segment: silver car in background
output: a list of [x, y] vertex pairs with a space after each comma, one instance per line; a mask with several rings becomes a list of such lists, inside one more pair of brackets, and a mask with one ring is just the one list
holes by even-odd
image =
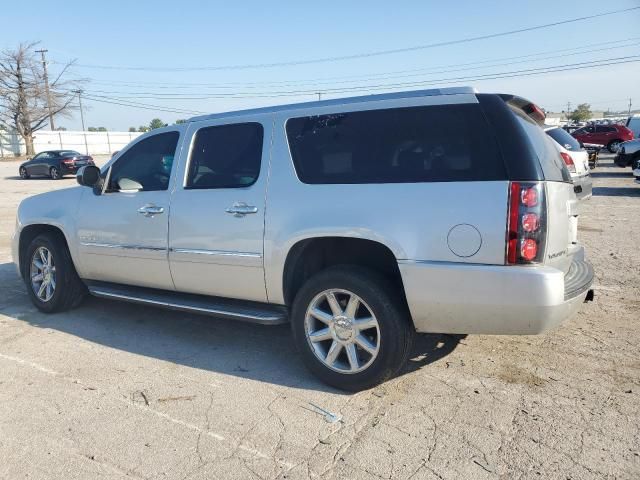
[[208, 115], [146, 133], [133, 141], [102, 168], [86, 166], [77, 175], [79, 186], [26, 198], [18, 208], [13, 258], [33, 303], [44, 312], [60, 312], [79, 305], [84, 294], [264, 324], [291, 323], [294, 342], [308, 368], [327, 384], [350, 391], [368, 388], [398, 374], [408, 360], [415, 332], [506, 334], [536, 334], [558, 325], [588, 300], [594, 272], [577, 237], [579, 205], [569, 173], [556, 147], [540, 126], [545, 116], [532, 102], [514, 95], [483, 94], [466, 87], [347, 98]]

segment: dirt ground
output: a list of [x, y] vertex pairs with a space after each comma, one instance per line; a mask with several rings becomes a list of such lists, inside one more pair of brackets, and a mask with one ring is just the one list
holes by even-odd
[[61, 181], [17, 179], [17, 163], [0, 161], [0, 478], [64, 479], [119, 478], [213, 479], [277, 478], [450, 479], [541, 478], [564, 479], [640, 479], [640, 185], [635, 185], [629, 169], [615, 168], [608, 159], [594, 172], [594, 197], [585, 203], [578, 236], [585, 245], [597, 275], [595, 301], [584, 305], [579, 314], [554, 331], [538, 336], [420, 336], [408, 370], [400, 377], [370, 391], [350, 395], [326, 387], [306, 372], [293, 348], [288, 328], [257, 326], [89, 298], [80, 308], [64, 314], [42, 315], [32, 306], [10, 260], [10, 241], [17, 204], [27, 195], [75, 184], [73, 177]]

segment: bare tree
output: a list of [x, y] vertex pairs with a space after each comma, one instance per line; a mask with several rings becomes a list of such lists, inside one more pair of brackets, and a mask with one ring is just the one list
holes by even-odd
[[[7, 128], [14, 128], [23, 139], [26, 145], [27, 155], [34, 155], [33, 137], [34, 133], [47, 125], [49, 116], [48, 100], [44, 82], [44, 72], [42, 64], [36, 57], [34, 49], [38, 43], [22, 43], [14, 50], [6, 50], [0, 53], [0, 126]], [[62, 67], [54, 80], [49, 86], [49, 94], [52, 115], [58, 115], [69, 116], [72, 110], [76, 108], [73, 104], [74, 96], [73, 89], [77, 87], [78, 80], [67, 80], [67, 72], [74, 62], [70, 62]]]

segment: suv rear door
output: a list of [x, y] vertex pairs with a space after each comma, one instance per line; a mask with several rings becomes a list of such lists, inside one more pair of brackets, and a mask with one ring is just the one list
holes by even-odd
[[179, 182], [172, 196], [169, 232], [169, 259], [172, 276], [177, 290], [185, 292], [258, 301], [266, 301], [263, 261], [263, 241], [265, 206], [265, 193], [267, 184], [272, 127], [272, 119], [269, 114], [244, 118], [236, 117], [230, 120], [206, 120], [189, 124], [186, 138], [191, 146], [183, 152], [188, 158], [180, 163]]

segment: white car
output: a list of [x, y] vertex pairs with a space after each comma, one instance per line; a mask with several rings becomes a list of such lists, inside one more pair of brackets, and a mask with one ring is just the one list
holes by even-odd
[[561, 128], [553, 126], [545, 126], [545, 132], [553, 139], [555, 144], [571, 175], [574, 186], [574, 190], [579, 200], [591, 198], [592, 194], [592, 179], [590, 174], [589, 161], [589, 154], [575, 138]]

